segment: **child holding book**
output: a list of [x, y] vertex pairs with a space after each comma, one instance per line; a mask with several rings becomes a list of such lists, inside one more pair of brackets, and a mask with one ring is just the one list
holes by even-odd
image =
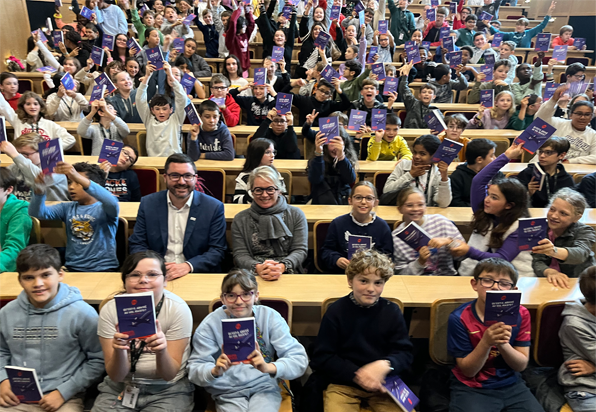
[[142, 120], [139, 114], [136, 103], [137, 91], [133, 80], [128, 72], [119, 72], [112, 77], [114, 85], [116, 89], [112, 96], [107, 98], [107, 100], [114, 108], [118, 117], [127, 123], [142, 123]]
[[203, 22], [197, 14], [197, 16], [194, 21], [199, 29], [203, 34], [203, 38], [205, 42], [206, 50], [205, 58], [218, 58], [219, 56], [218, 52], [219, 44], [219, 34], [214, 23], [213, 14], [210, 3], [208, 3], [208, 7], [201, 12]]
[[410, 39], [416, 28], [413, 13], [406, 9], [410, 2], [407, 0], [398, 0], [398, 3], [396, 7], [395, 0], [388, 0], [388, 6], [391, 16], [391, 21], [390, 30], [397, 46], [403, 45], [406, 40]]
[[253, 137], [259, 137], [271, 140], [274, 144], [279, 159], [301, 159], [301, 155], [296, 135], [293, 124], [293, 115], [291, 111], [283, 115], [279, 114], [274, 107], [268, 113], [266, 118], [261, 124], [255, 133]]
[[505, 129], [515, 111], [514, 100], [513, 94], [510, 91], [506, 90], [497, 94], [494, 99], [494, 107], [488, 109], [481, 105], [477, 114], [468, 124], [466, 128], [469, 129]]
[[[247, 46], [249, 38], [253, 31], [255, 26], [255, 22], [252, 12], [252, 6], [242, 3], [232, 14], [230, 18], [226, 29], [225, 44], [231, 55], [237, 56], [240, 60], [242, 69], [245, 77], [248, 75], [248, 70], [250, 67], [250, 54]], [[244, 9], [244, 17], [241, 17], [241, 14]]]
[[377, 130], [374, 135], [369, 141], [367, 149], [367, 160], [374, 161], [380, 160], [383, 161], [395, 161], [401, 159], [412, 160], [412, 154], [407, 143], [403, 137], [398, 135], [401, 122], [399, 118], [393, 113], [387, 113], [385, 130]]
[[11, 272], [15, 270], [15, 263], [19, 252], [27, 246], [31, 229], [32, 223], [27, 211], [28, 205], [26, 201], [18, 199], [13, 193], [16, 187], [17, 179], [8, 168], [0, 168], [0, 249], [0, 273], [5, 272]]
[[506, 84], [511, 84], [516, 76], [516, 69], [519, 61], [516, 55], [513, 54], [516, 48], [516, 44], [512, 41], [506, 41], [501, 43], [501, 45], [499, 48], [499, 60], [508, 60], [511, 65], [507, 76], [505, 80], [504, 80]]
[[509, 32], [500, 31], [503, 35], [503, 41], [511, 40], [515, 43], [517, 47], [524, 48], [531, 48], [531, 40], [545, 29], [548, 24], [555, 9], [556, 4], [553, 0], [542, 22], [537, 26], [531, 29], [527, 29], [530, 21], [524, 17], [516, 20], [515, 31]]
[[99, 392], [92, 410], [96, 412], [104, 412], [130, 409], [122, 404], [122, 396], [132, 387], [140, 391], [134, 410], [141, 412], [168, 409], [184, 412], [193, 411], [193, 402], [194, 387], [189, 381], [187, 375], [187, 363], [191, 350], [190, 339], [192, 332], [192, 315], [190, 309], [184, 300], [167, 289], [166, 270], [164, 259], [154, 251], [147, 250], [129, 255], [123, 264], [121, 275], [124, 293], [152, 292], [153, 296], [156, 333], [144, 339], [132, 339], [118, 329], [119, 319], [115, 300], [111, 299], [101, 308], [97, 330], [103, 351], [107, 375], [98, 387]]
[[[61, 269], [60, 255], [53, 247], [43, 244], [35, 244], [23, 249], [16, 259], [16, 268], [19, 282], [23, 289], [17, 298], [0, 310], [0, 342], [1, 346], [0, 361], [3, 366], [0, 372], [0, 407], [6, 410], [50, 411], [83, 411], [83, 400], [80, 396], [104, 374], [103, 358], [97, 332], [98, 315], [90, 305], [84, 302], [79, 290], [62, 282], [64, 274]], [[36, 405], [21, 403], [13, 391], [4, 366], [35, 368], [42, 394], [41, 401]], [[37, 339], [28, 338], [25, 345], [25, 336], [33, 336]]]
[[595, 343], [596, 339], [596, 267], [590, 267], [582, 272], [579, 279], [579, 287], [585, 301], [567, 302], [562, 313], [563, 321], [559, 330], [559, 337], [565, 361], [559, 368], [558, 379], [559, 383], [563, 388], [567, 402], [573, 411], [587, 412], [594, 409], [594, 399], [596, 395], [596, 383], [594, 374], [596, 361], [594, 355], [596, 351]]
[[379, 202], [376, 189], [371, 182], [363, 180], [355, 184], [352, 189], [348, 201], [352, 208], [350, 213], [334, 219], [329, 226], [325, 240], [321, 250], [321, 259], [326, 270], [332, 273], [344, 273], [349, 263], [350, 245], [349, 235], [370, 237], [370, 247], [390, 257], [393, 253], [393, 244], [391, 236], [391, 230], [386, 222], [375, 214], [374, 210]]
[[[449, 252], [449, 245], [455, 245], [464, 240], [458, 229], [450, 220], [439, 214], [426, 214], [426, 202], [424, 192], [415, 187], [407, 187], [399, 192], [397, 199], [397, 207], [403, 218], [403, 222], [392, 232], [394, 249], [393, 259], [395, 263], [395, 273], [399, 275], [424, 275], [455, 276], [457, 272], [454, 267], [453, 258]], [[417, 251], [397, 235], [413, 222], [428, 234], [431, 240], [428, 244]]]
[[212, 76], [210, 87], [211, 96], [208, 98], [211, 100], [221, 102], [223, 99], [223, 106], [221, 103], [217, 103], [219, 110], [223, 116], [225, 123], [228, 127], [233, 127], [239, 124], [241, 108], [229, 92], [230, 83], [228, 79], [222, 75], [216, 74]]
[[[99, 156], [105, 139], [122, 142], [130, 132], [128, 125], [118, 117], [116, 112], [111, 104], [107, 104], [103, 98], [91, 103], [91, 109], [89, 113], [78, 125], [77, 132], [81, 137], [92, 140], [92, 156]], [[98, 124], [92, 124], [93, 120], [98, 120]]]
[[[461, 162], [466, 161], [466, 149], [468, 144], [472, 139], [462, 136], [463, 131], [465, 130], [469, 122], [467, 118], [462, 113], [456, 113], [456, 114], [445, 117], [444, 122], [447, 127], [443, 132], [436, 134], [439, 138], [442, 142], [445, 138], [462, 144], [463, 146], [460, 150], [458, 157]], [[434, 130], [432, 134], [435, 134]]]
[[[173, 38], [169, 35], [165, 36], [162, 47], [160, 44], [159, 30], [155, 29], [151, 29], [146, 32], [146, 39], [144, 45], [143, 43], [141, 52], [136, 55], [136, 59], [140, 66], [140, 70], [145, 72], [144, 80], [147, 81], [147, 67], [150, 63], [148, 57], [147, 51], [158, 47], [165, 62], [168, 58], [168, 53], [164, 51], [169, 50], [170, 44]], [[150, 100], [156, 94], [163, 94], [165, 85], [165, 70], [160, 70], [152, 77], [147, 91], [148, 95], [147, 99]]]
[[534, 117], [542, 103], [542, 97], [535, 94], [531, 94], [524, 97], [521, 101], [519, 107], [511, 117], [506, 127], [507, 129], [520, 130], [524, 130], [534, 121]]
[[[516, 76], [519, 81], [515, 83], [511, 83], [511, 90], [515, 98], [515, 105], [518, 106], [524, 97], [530, 94], [542, 95], [542, 80], [544, 76], [542, 65], [542, 59], [544, 56], [544, 52], [538, 52], [538, 58], [532, 68], [528, 63], [519, 64], [516, 69]], [[552, 82], [554, 64], [556, 64], [556, 60], [550, 59], [548, 64], [548, 68], [546, 72], [547, 80]]]
[[[220, 297], [223, 305], [208, 315], [196, 329], [193, 339], [193, 350], [188, 363], [189, 380], [195, 384], [203, 387], [213, 397], [218, 411], [257, 410], [277, 411], [281, 403], [281, 396], [278, 381], [295, 379], [302, 376], [309, 364], [305, 349], [291, 334], [287, 323], [277, 311], [266, 306], [257, 304], [259, 297], [258, 284], [254, 275], [249, 270], [237, 269], [230, 272], [223, 278]], [[257, 341], [257, 348], [248, 357], [248, 363], [233, 362], [222, 350], [224, 338], [222, 331], [222, 319], [254, 317], [255, 323], [254, 337]]]
[[468, 95], [468, 104], [476, 104], [480, 102], [480, 90], [486, 90], [493, 89], [495, 96], [504, 91], [511, 91], [511, 86], [505, 82], [510, 68], [510, 62], [507, 60], [499, 60], [494, 64], [493, 75], [493, 80], [490, 82], [484, 82], [486, 75], [483, 73], [476, 73], [476, 80]]
[[388, 113], [392, 113], [393, 109], [393, 105], [398, 96], [397, 92], [389, 92], [387, 103], [386, 105], [378, 98], [379, 92], [379, 85], [378, 81], [374, 79], [376, 76], [373, 75], [373, 78], [369, 78], [364, 80], [360, 89], [360, 98], [352, 102], [351, 108], [357, 110], [366, 112], [366, 126], [370, 128], [372, 121], [372, 111], [375, 109], [382, 109], [387, 110]]
[[355, 254], [346, 269], [348, 285], [352, 290], [348, 295], [341, 298], [330, 306], [323, 317], [311, 359], [311, 368], [315, 371], [311, 379], [319, 378], [321, 389], [327, 389], [324, 398], [325, 411], [346, 411], [366, 400], [373, 410], [396, 412], [400, 410], [384, 389], [383, 383], [387, 377], [398, 376], [408, 370], [412, 362], [412, 344], [409, 339], [404, 317], [396, 304], [381, 297], [385, 285], [393, 274], [393, 265], [389, 257], [375, 250], [362, 250]]
[[[307, 121], [307, 116], [314, 110], [317, 112], [319, 117], [327, 117], [332, 113], [338, 111], [344, 111], [350, 108], [351, 102], [343, 92], [339, 79], [335, 78], [330, 82], [322, 78], [317, 83], [313, 95], [307, 96], [293, 95], [293, 106], [298, 107], [300, 111], [299, 123], [305, 125]], [[334, 90], [340, 97], [341, 101], [337, 102], [330, 99]], [[318, 126], [318, 119], [314, 118], [312, 123], [314, 127]]]
[[[247, 125], [252, 126], [260, 126], [265, 119], [267, 119], [269, 111], [275, 106], [275, 97], [277, 93], [270, 84], [262, 85], [255, 85], [251, 83], [240, 87], [231, 89], [229, 93], [240, 108], [244, 110], [247, 116]], [[242, 92], [249, 89], [253, 91], [250, 96], [246, 96], [242, 95]]]
[[54, 83], [57, 87], [50, 89], [46, 95], [46, 109], [47, 115], [51, 117], [55, 122], [65, 121], [80, 122], [84, 112], [89, 108], [89, 103], [83, 94], [76, 92], [77, 87], [75, 82], [75, 90], [67, 90], [59, 79], [65, 74], [59, 74], [54, 77]]
[[205, 100], [199, 106], [197, 111], [201, 121], [201, 125], [194, 125], [187, 140], [188, 152], [189, 157], [194, 161], [201, 159], [218, 160], [230, 161], [234, 159], [235, 153], [232, 137], [228, 128], [225, 124], [220, 123], [221, 113], [216, 103], [210, 100]]
[[36, 179], [36, 185], [29, 209], [30, 215], [44, 220], [59, 220], [65, 223], [67, 236], [65, 267], [70, 271], [87, 272], [111, 272], [116, 270], [119, 266], [116, 254], [116, 236], [119, 208], [117, 199], [107, 190], [103, 187], [105, 183], [105, 175], [98, 165], [85, 163], [77, 163], [73, 165], [59, 161], [54, 170], [54, 174], [62, 174], [67, 176], [71, 202], [65, 202], [50, 206], [46, 206], [45, 188], [41, 181], [41, 176]]
[[[565, 25], [561, 27], [559, 36], [554, 37], [551, 43], [551, 48], [558, 46], [567, 45], [569, 50], [577, 50], [577, 48], [574, 44], [575, 39], [572, 37], [574, 28], [570, 25]], [[586, 46], [584, 43], [582, 50], [586, 50]]]
[[111, 192], [120, 202], [140, 202], [141, 198], [141, 190], [139, 181], [136, 172], [130, 169], [136, 162], [138, 158], [138, 151], [133, 147], [129, 145], [124, 145], [120, 153], [117, 164], [113, 166], [108, 161], [104, 161], [100, 166], [107, 174], [105, 188]]
[[450, 314], [448, 322], [447, 347], [449, 354], [455, 358], [456, 365], [452, 370], [450, 411], [465, 412], [473, 410], [480, 405], [487, 412], [496, 412], [506, 410], [521, 410], [531, 412], [543, 412], [543, 409], [524, 382], [520, 374], [526, 367], [529, 360], [531, 336], [531, 321], [529, 311], [520, 305], [517, 321], [513, 326], [498, 322], [489, 326], [484, 323], [487, 290], [508, 292], [516, 289], [518, 274], [516, 268], [506, 260], [501, 258], [487, 258], [478, 263], [473, 270], [473, 278], [470, 282], [473, 290], [478, 294], [478, 298], [462, 305]]
[[587, 205], [582, 195], [569, 187], [559, 189], [552, 197], [548, 205], [547, 217], [548, 221], [548, 233], [547, 238], [540, 240], [538, 245], [532, 249], [532, 264], [536, 277], [546, 277], [553, 286], [561, 288], [569, 288], [569, 278], [576, 278], [585, 269], [596, 264], [593, 249], [596, 242], [596, 234], [593, 228], [584, 224], [579, 221], [583, 215]]
[[432, 110], [437, 109], [430, 104], [434, 100], [436, 93], [436, 87], [428, 83], [421, 87], [419, 93], [419, 99], [416, 98], [408, 86], [408, 76], [412, 67], [411, 61], [400, 68], [399, 89], [399, 94], [402, 98], [406, 109], [405, 128], [428, 128], [428, 125], [424, 119], [427, 114]]
[[456, 69], [455, 73], [457, 80], [451, 80], [451, 71], [448, 65], [444, 64], [435, 66], [434, 73], [435, 80], [430, 81], [429, 84], [433, 85], [436, 90], [434, 102], [437, 103], [452, 103], [453, 99], [453, 90], [466, 90], [468, 87], [468, 83], [464, 76], [461, 73], [464, 68], [464, 65], [459, 65]]
[[432, 162], [432, 158], [441, 143], [439, 139], [433, 135], [427, 134], [417, 138], [414, 143], [413, 148], [413, 156], [412, 160], [401, 160], [397, 165], [387, 180], [384, 187], [384, 193], [394, 192], [395, 196], [402, 190], [408, 187], [416, 187], [423, 191], [427, 206], [447, 207], [451, 201], [451, 194], [450, 181], [448, 175], [448, 165], [442, 161], [435, 165]]
[[[156, 13], [151, 10], [146, 10], [140, 18], [137, 7], [137, 0], [131, 0], [131, 21], [138, 35], [139, 43], [142, 45], [145, 41], [145, 36], [146, 32], [154, 27]], [[160, 42], [162, 45], [164, 40], [162, 32], [158, 32], [160, 37]]]

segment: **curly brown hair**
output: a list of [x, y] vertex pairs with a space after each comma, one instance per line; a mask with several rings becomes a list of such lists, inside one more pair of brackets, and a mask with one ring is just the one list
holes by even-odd
[[356, 275], [365, 273], [369, 269], [373, 269], [375, 274], [379, 276], [384, 282], [388, 281], [394, 272], [394, 265], [390, 258], [384, 254], [372, 249], [364, 249], [355, 253], [346, 269], [346, 273], [348, 280], [352, 281]]
[[[43, 99], [37, 94], [31, 91], [25, 91], [19, 99], [16, 113], [19, 119], [23, 122], [34, 122], [40, 119], [45, 117], [46, 113], [46, 105]], [[26, 112], [24, 108], [26, 101], [31, 98], [34, 98], [38, 102], [40, 106], [39, 118], [35, 119]]]

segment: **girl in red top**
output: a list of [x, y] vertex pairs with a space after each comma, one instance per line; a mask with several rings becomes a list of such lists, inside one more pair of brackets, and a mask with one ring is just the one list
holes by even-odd
[[6, 100], [12, 108], [16, 111], [19, 98], [22, 96], [18, 91], [19, 86], [18, 82], [18, 78], [13, 74], [8, 72], [4, 72], [0, 74], [0, 90]]
[[[569, 50], [575, 50], [578, 48], [574, 44], [575, 39], [571, 37], [573, 33], [573, 27], [569, 25], [563, 25], [560, 30], [560, 35], [556, 37], [552, 40], [552, 44], [551, 47], [553, 48], [556, 46], [567, 45]], [[584, 50], [587, 49], [585, 45], [581, 48]]]
[[[252, 6], [241, 4], [231, 15], [226, 32], [225, 40], [225, 44], [228, 49], [230, 54], [237, 56], [240, 60], [242, 67], [244, 77], [248, 77], [248, 70], [250, 67], [250, 58], [248, 46], [249, 38], [255, 27], [255, 23], [252, 12]], [[245, 16], [241, 18], [242, 7], [245, 11]]]

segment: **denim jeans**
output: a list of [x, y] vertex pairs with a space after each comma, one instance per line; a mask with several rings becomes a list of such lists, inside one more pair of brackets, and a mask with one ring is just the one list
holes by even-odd
[[585, 392], [574, 391], [564, 394], [567, 400], [569, 405], [574, 412], [591, 412], [596, 411], [596, 394]]

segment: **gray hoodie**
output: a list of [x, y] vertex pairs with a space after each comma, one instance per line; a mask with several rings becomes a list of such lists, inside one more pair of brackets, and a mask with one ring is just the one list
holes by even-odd
[[[559, 332], [559, 336], [565, 361], [582, 359], [590, 362], [596, 365], [596, 317], [590, 313], [580, 301], [566, 303], [565, 307], [562, 313], [564, 319]], [[564, 392], [578, 391], [596, 394], [596, 374], [578, 377], [571, 375], [564, 363], [559, 368], [558, 379], [559, 383], [564, 387]]]
[[5, 369], [6, 365], [32, 368], [36, 370], [43, 394], [57, 389], [64, 399], [68, 400], [78, 393], [83, 392], [95, 382], [100, 379], [104, 372], [103, 352], [97, 334], [98, 314], [91, 306], [84, 302], [78, 289], [61, 282], [56, 296], [42, 308], [36, 308], [29, 302], [26, 292], [22, 291], [17, 298], [0, 310], [0, 382], [8, 378]]
[[[7, 167], [14, 175], [19, 183], [17, 191], [21, 190], [21, 193], [15, 193], [19, 199], [23, 200], [30, 201], [32, 194], [32, 189], [35, 185], [35, 178], [42, 171], [40, 167], [35, 165], [27, 158], [22, 155], [19, 155], [13, 159], [14, 164]], [[70, 201], [67, 179], [65, 175], [59, 174], [53, 174], [46, 177], [46, 199], [49, 201]], [[25, 194], [24, 190], [28, 191]]]

